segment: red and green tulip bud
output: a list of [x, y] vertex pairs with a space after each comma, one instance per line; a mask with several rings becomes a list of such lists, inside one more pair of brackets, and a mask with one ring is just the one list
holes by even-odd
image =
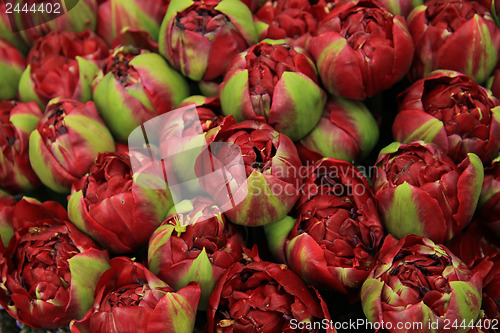
[[0, 187], [12, 193], [25, 192], [29, 192], [40, 185], [40, 181], [30, 165], [29, 156], [29, 137], [31, 133], [35, 128], [42, 114], [38, 106], [34, 102], [24, 103], [20, 103], [13, 101], [2, 101], [0, 107]]
[[84, 102], [91, 100], [92, 96], [92, 81], [98, 70], [98, 65], [108, 54], [106, 44], [94, 33], [87, 31], [80, 34], [56, 31], [39, 40], [28, 56], [28, 66], [21, 76], [19, 84], [19, 94], [21, 101], [35, 101], [43, 110], [51, 99], [58, 98], [68, 98]]
[[29, 139], [29, 159], [33, 169], [44, 185], [59, 193], [70, 193], [71, 185], [88, 172], [98, 154], [103, 152], [114, 151], [115, 145], [111, 134], [99, 116], [93, 102], [81, 103], [77, 101], [68, 99], [54, 99], [48, 105], [46, 110]]
[[0, 39], [0, 71], [2, 74], [0, 81], [0, 100], [12, 99], [16, 97], [18, 89], [19, 80], [26, 67], [26, 62], [24, 56], [12, 45], [7, 41], [3, 39]]
[[500, 48], [500, 31], [496, 26], [488, 9], [476, 1], [460, 0], [434, 0], [426, 2], [422, 5], [415, 8], [407, 18], [408, 27], [413, 38], [415, 46], [415, 55], [409, 73], [410, 79], [415, 80], [425, 77], [435, 70], [440, 69], [446, 69], [461, 72], [469, 76], [478, 83], [482, 83], [490, 76], [496, 65]]
[[[68, 212], [70, 220], [82, 231], [90, 236], [102, 246], [115, 253], [130, 253], [147, 244], [150, 236], [165, 218], [172, 205], [172, 198], [164, 180], [155, 173], [147, 170], [152, 164], [145, 164], [143, 169], [134, 174], [129, 155], [125, 153], [100, 153], [88, 174], [72, 185], [72, 193], [68, 201]], [[145, 183], [155, 183], [155, 189], [148, 188]]]
[[130, 28], [142, 30], [148, 32], [151, 37], [154, 41], [158, 41], [158, 36], [161, 22], [166, 12], [169, 0], [154, 0], [150, 1], [132, 0], [108, 0], [99, 5], [97, 16], [97, 33], [107, 41], [110, 45], [117, 36], [124, 30]]
[[447, 332], [468, 332], [471, 327], [457, 325], [444, 329], [448, 322], [469, 323], [476, 320], [480, 312], [482, 297], [482, 279], [480, 274], [473, 274], [469, 268], [448, 249], [442, 245], [435, 244], [431, 240], [413, 235], [409, 235], [397, 242], [391, 237], [387, 237], [379, 254], [379, 259], [361, 289], [361, 300], [364, 312], [368, 320], [373, 323], [385, 323], [384, 327], [391, 333], [402, 332], [396, 328], [399, 323], [414, 323], [405, 332], [413, 333], [422, 332], [428, 333]]
[[321, 160], [311, 168], [303, 186], [301, 196], [296, 206], [296, 210], [299, 216], [286, 241], [286, 257], [289, 267], [307, 282], [319, 287], [352, 295], [356, 294], [370, 271], [370, 266], [384, 236], [382, 225], [376, 206], [375, 199], [367, 180], [357, 168], [348, 162], [329, 158]]
[[326, 89], [331, 93], [341, 97], [362, 100], [375, 95], [391, 87], [406, 74], [411, 64], [414, 50], [412, 38], [407, 28], [404, 18], [398, 15], [394, 16], [386, 9], [374, 1], [347, 1], [335, 6], [325, 19], [319, 25], [316, 36], [312, 38], [309, 47], [309, 51], [315, 59], [319, 74]]
[[[207, 147], [207, 143], [205, 139], [205, 133], [221, 124], [223, 120], [223, 116], [221, 116], [220, 101], [216, 98], [209, 98], [202, 96], [191, 96], [182, 102], [176, 110], [173, 110], [164, 116], [161, 122], [161, 127], [159, 135], [159, 152], [161, 157], [170, 159], [172, 164], [173, 171], [178, 182], [184, 184], [182, 190], [183, 199], [193, 198], [199, 194], [200, 184], [196, 181], [195, 166], [196, 159]], [[195, 194], [189, 197], [188, 194]]]
[[373, 116], [367, 108], [362, 102], [332, 97], [328, 101], [322, 116], [319, 122], [313, 130], [304, 138], [300, 142], [297, 146], [301, 158], [304, 163], [318, 160], [324, 157], [331, 157], [351, 162], [361, 160], [369, 154], [378, 141], [379, 133], [379, 128]]
[[[207, 333], [224, 332], [261, 332], [265, 333], [286, 332], [321, 332], [318, 326], [322, 321], [330, 324], [331, 319], [325, 302], [314, 288], [308, 286], [292, 271], [285, 265], [264, 261], [259, 258], [255, 247], [252, 254], [249, 250], [245, 250], [244, 261], [235, 263], [220, 279], [209, 299], [207, 314], [208, 323], [205, 329]], [[337, 332], [332, 326], [328, 325], [326, 332], [331, 333]]]
[[33, 199], [24, 198], [14, 206], [11, 217], [11, 224], [15, 230], [6, 249], [0, 252], [1, 281], [0, 286], [0, 304], [14, 318], [34, 328], [43, 328], [47, 329], [67, 326], [71, 320], [81, 318], [94, 302], [94, 291], [101, 274], [109, 268], [107, 251], [101, 251], [91, 239], [76, 229], [67, 219], [67, 213], [61, 205], [55, 202], [40, 203]]
[[176, 290], [180, 289], [192, 281], [197, 282], [201, 288], [201, 297], [199, 305], [199, 310], [206, 310], [208, 299], [217, 281], [228, 268], [242, 258], [242, 252], [243, 238], [235, 227], [225, 222], [224, 215], [218, 206], [205, 197], [198, 197], [190, 201], [184, 201], [175, 205], [168, 217], [152, 235], [149, 242], [148, 253], [148, 266], [150, 270]]
[[194, 282], [176, 292], [167, 284], [152, 273], [145, 267], [127, 257], [117, 257], [110, 261], [111, 268], [103, 273], [95, 290], [95, 302], [82, 319], [78, 321], [72, 321], [70, 327], [72, 333], [86, 333], [103, 332], [112, 333], [133, 332], [156, 333], [189, 333], [193, 332], [196, 316], [196, 311], [200, 295], [200, 287]]
[[96, 76], [93, 95], [97, 108], [113, 134], [119, 141], [126, 142], [130, 133], [137, 127], [148, 120], [173, 109], [185, 98], [189, 95], [189, 89], [183, 77], [169, 66], [167, 62], [159, 55], [143, 49], [138, 49], [129, 45], [114, 49], [102, 71]]
[[500, 155], [493, 161], [492, 165], [485, 168], [485, 172], [480, 199], [478, 205], [478, 212], [482, 223], [488, 227], [494, 233], [500, 238]]
[[392, 13], [395, 15], [400, 15], [404, 17], [407, 17], [414, 8], [424, 3], [424, 0], [380, 0], [379, 2], [385, 7]]
[[282, 41], [265, 40], [253, 46], [235, 58], [229, 67], [220, 89], [221, 104], [224, 115], [233, 115], [238, 122], [247, 119], [263, 120], [272, 126], [278, 131], [286, 135], [295, 141], [299, 140], [309, 133], [319, 121], [326, 101], [326, 94], [318, 84], [316, 68], [312, 60], [303, 49], [293, 46], [288, 42]]
[[[298, 198], [303, 176], [300, 174], [302, 165], [293, 142], [285, 135], [278, 132], [268, 125], [262, 122], [248, 120], [241, 123], [235, 123], [233, 119], [229, 117], [218, 127], [213, 129], [207, 133], [208, 152], [199, 155], [195, 165], [195, 172], [200, 178], [201, 186], [224, 211], [227, 218], [233, 223], [249, 226], [259, 226], [280, 220], [290, 212]], [[214, 169], [219, 171], [224, 177], [201, 177], [214, 172]]]
[[376, 173], [374, 174], [373, 185], [378, 207], [384, 222], [384, 226], [388, 232], [399, 238], [409, 234], [413, 234], [429, 238], [438, 243], [442, 243], [450, 239], [468, 225], [474, 213], [480, 194], [484, 175], [483, 166], [479, 158], [471, 152], [460, 164], [456, 164], [435, 145], [418, 141], [408, 144], [392, 143], [380, 152], [376, 165]]
[[247, 6], [239, 0], [171, 0], [168, 9], [160, 29], [159, 44], [160, 53], [167, 58], [170, 64], [184, 75], [195, 81], [215, 79], [223, 75], [232, 59], [251, 45], [257, 42], [257, 36], [251, 12]]
[[456, 162], [458, 163], [466, 157], [468, 153], [474, 153], [487, 165], [496, 155], [500, 148], [500, 105], [497, 99], [486, 89], [480, 86], [468, 76], [457, 72], [449, 71], [437, 71], [428, 77], [417, 81], [400, 95], [399, 112], [394, 121], [392, 129], [393, 135], [396, 141], [407, 143], [414, 141], [421, 140], [435, 144]]

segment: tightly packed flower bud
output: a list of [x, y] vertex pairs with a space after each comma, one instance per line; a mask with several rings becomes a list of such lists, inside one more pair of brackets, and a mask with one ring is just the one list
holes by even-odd
[[155, 333], [189, 333], [193, 332], [196, 315], [196, 309], [200, 295], [200, 288], [196, 283], [192, 283], [176, 292], [167, 284], [152, 273], [145, 267], [127, 257], [115, 257], [109, 263], [111, 268], [103, 273], [95, 289], [95, 301], [93, 305], [81, 320], [71, 322], [71, 333], [95, 333], [99, 332], [114, 333], [134, 332]]
[[407, 143], [418, 140], [434, 143], [457, 163], [463, 160], [470, 153], [475, 153], [485, 165], [490, 162], [492, 158], [496, 156], [500, 148], [500, 103], [489, 91], [480, 86], [468, 76], [457, 72], [449, 71], [436, 71], [435, 73], [416, 82], [399, 95], [399, 112], [394, 121], [392, 128], [393, 135], [396, 141]]
[[81, 318], [94, 302], [94, 290], [101, 274], [109, 268], [107, 252], [101, 251], [91, 239], [79, 231], [68, 221], [65, 209], [59, 204], [51, 201], [40, 203], [33, 199], [24, 198], [14, 206], [10, 221], [14, 232], [7, 247], [0, 251], [0, 269], [1, 273], [0, 292], [0, 305], [10, 313], [14, 318], [35, 328], [55, 328], [67, 326], [71, 320]]
[[330, 97], [320, 120], [314, 129], [305, 137], [300, 142], [297, 146], [301, 159], [303, 163], [316, 161], [324, 157], [331, 157], [344, 160], [351, 162], [361, 160], [369, 154], [377, 143], [379, 135], [379, 128], [373, 116], [367, 108], [362, 102], [349, 100], [340, 98]]
[[179, 73], [172, 69], [160, 55], [128, 45], [115, 48], [110, 55], [105, 66], [98, 74], [95, 79], [93, 96], [97, 107], [101, 115], [113, 134], [119, 141], [126, 142], [130, 133], [137, 127], [148, 120], [173, 109], [189, 94], [189, 89], [184, 79]]
[[253, 46], [235, 58], [229, 67], [220, 89], [220, 95], [222, 110], [225, 115], [233, 115], [238, 122], [247, 119], [256, 119], [265, 121], [279, 131], [295, 141], [299, 140], [312, 130], [319, 120], [326, 101], [326, 95], [318, 84], [316, 68], [312, 60], [303, 49], [296, 47], [285, 41], [279, 41], [265, 40]]
[[408, 16], [408, 26], [415, 45], [415, 55], [409, 73], [411, 79], [416, 80], [426, 76], [433, 71], [439, 69], [454, 70], [468, 75], [478, 83], [482, 83], [489, 77], [496, 65], [500, 48], [500, 31], [493, 20], [489, 11], [477, 1], [461, 0], [430, 0], [419, 6]]
[[366, 179], [356, 167], [345, 161], [328, 158], [319, 161], [310, 170], [304, 184], [301, 196], [296, 206], [296, 211], [299, 216], [286, 241], [286, 259], [289, 267], [306, 281], [319, 287], [346, 293], [356, 293], [369, 273], [373, 258], [379, 247], [384, 236], [383, 230], [376, 206], [374, 196]]
[[81, 103], [77, 101], [68, 99], [54, 99], [49, 103], [45, 112], [30, 136], [29, 145], [29, 155], [31, 166], [44, 185], [57, 192], [64, 193], [69, 193], [72, 184], [77, 181], [88, 172], [99, 153], [114, 151], [115, 147], [113, 138], [98, 114], [93, 102]]
[[24, 191], [29, 192], [40, 185], [40, 181], [30, 165], [29, 156], [29, 137], [31, 133], [35, 128], [42, 114], [38, 106], [34, 102], [24, 103], [19, 103], [15, 101], [4, 101], [0, 103], [0, 187], [10, 192], [15, 193]]
[[206, 310], [208, 298], [221, 275], [233, 264], [242, 258], [243, 238], [236, 228], [226, 222], [223, 214], [219, 207], [206, 197], [198, 197], [190, 201], [184, 201], [175, 205], [162, 225], [155, 230], [150, 239], [148, 249], [148, 268], [164, 281], [177, 290], [185, 286], [192, 281], [198, 282], [201, 288], [200, 310]]
[[98, 69], [99, 62], [108, 56], [107, 45], [95, 33], [88, 31], [79, 34], [67, 32], [61, 32], [55, 31], [40, 39], [30, 52], [28, 56], [28, 65], [21, 77], [19, 85], [19, 95], [22, 102], [35, 101], [43, 109], [52, 98], [70, 98], [84, 103], [92, 99], [92, 81]]
[[413, 235], [409, 235], [397, 242], [388, 236], [379, 254], [379, 259], [361, 289], [361, 300], [366, 317], [373, 323], [379, 323], [384, 322], [388, 331], [392, 333], [401, 332], [398, 328], [398, 323], [414, 323], [404, 331], [410, 333], [433, 332], [468, 332], [470, 327], [457, 325], [453, 326], [448, 323], [459, 322], [469, 323], [477, 318], [480, 312], [482, 297], [482, 279], [480, 274], [473, 274], [469, 268], [449, 250], [442, 245], [436, 244], [428, 239]]
[[377, 169], [373, 179], [373, 187], [377, 202], [386, 230], [400, 239], [409, 233], [429, 238], [435, 242], [442, 243], [450, 239], [468, 225], [474, 213], [481, 190], [484, 175], [483, 166], [479, 158], [471, 152], [460, 164], [456, 164], [435, 145], [419, 141], [406, 144], [394, 143], [381, 150], [376, 165]]
[[342, 97], [363, 100], [389, 88], [401, 79], [408, 72], [413, 56], [413, 42], [404, 19], [398, 15], [394, 16], [386, 9], [374, 1], [369, 0], [343, 1], [334, 7], [328, 15], [319, 25], [316, 36], [312, 38], [309, 47], [309, 51], [315, 59], [319, 74], [325, 87], [330, 93]]
[[[249, 226], [258, 226], [277, 221], [286, 216], [293, 207], [299, 196], [299, 190], [302, 183], [301, 164], [297, 151], [291, 140], [283, 134], [278, 132], [268, 125], [262, 122], [248, 120], [240, 123], [235, 123], [233, 119], [229, 118], [218, 127], [213, 129], [207, 133], [208, 153], [200, 154], [196, 162], [195, 169], [203, 188], [224, 211], [227, 218], [233, 223]], [[224, 176], [205, 178], [202, 177], [215, 171], [219, 171]]]
[[[238, 262], [225, 272], [217, 284], [209, 300], [207, 315], [208, 322], [206, 328], [206, 333], [225, 332], [261, 332], [265, 333], [286, 332], [321, 332], [317, 325], [324, 320], [329, 324], [331, 319], [326, 304], [317, 291], [307, 285], [294, 273], [284, 265], [262, 261], [255, 252], [246, 251], [244, 262]], [[337, 332], [331, 324], [324, 330], [328, 333]]]
[[[165, 218], [172, 204], [170, 193], [163, 180], [153, 172], [149, 173], [145, 170], [142, 175], [139, 171], [135, 175], [132, 169], [129, 155], [125, 153], [106, 153], [98, 155], [88, 174], [73, 184], [72, 193], [68, 200], [68, 212], [70, 220], [82, 231], [90, 236], [103, 246], [115, 253], [130, 253], [147, 244], [150, 236]], [[163, 189], [147, 189], [141, 179], [144, 175], [148, 181], [158, 185], [164, 183]], [[149, 165], [143, 167], [147, 169]]]
[[256, 32], [251, 12], [247, 6], [239, 0], [172, 0], [170, 4], [160, 29], [159, 44], [160, 53], [167, 58], [171, 65], [184, 75], [195, 81], [215, 79], [223, 75], [232, 59], [239, 53], [243, 51], [249, 46], [257, 42]]

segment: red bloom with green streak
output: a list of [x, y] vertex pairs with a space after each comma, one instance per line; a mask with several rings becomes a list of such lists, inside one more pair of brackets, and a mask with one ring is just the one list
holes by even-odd
[[0, 39], [0, 72], [2, 73], [2, 77], [0, 81], [0, 100], [4, 100], [14, 98], [16, 97], [18, 88], [19, 80], [26, 67], [26, 61], [23, 55], [12, 45], [7, 41], [1, 38]]
[[249, 226], [258, 226], [277, 221], [286, 216], [293, 207], [299, 196], [299, 190], [304, 176], [300, 174], [302, 165], [293, 142], [286, 136], [278, 132], [268, 125], [262, 122], [248, 120], [240, 123], [235, 123], [233, 118], [227, 117], [220, 127], [213, 129], [207, 133], [206, 140], [209, 145], [209, 153], [201, 153], [195, 164], [195, 172], [200, 177], [214, 172], [214, 166], [222, 170], [224, 177], [200, 178], [200, 182], [202, 187], [224, 211], [227, 218], [233, 223]]
[[[133, 173], [129, 155], [124, 153], [106, 153], [98, 155], [88, 174], [73, 184], [72, 193], [68, 200], [68, 212], [70, 220], [81, 230], [90, 236], [103, 246], [115, 253], [129, 253], [147, 245], [150, 236], [166, 217], [168, 211], [172, 205], [172, 199], [163, 179], [148, 171], [149, 165], [145, 165], [143, 169]], [[150, 183], [155, 185], [154, 189], [149, 189]], [[163, 188], [159, 185], [164, 184]]]
[[296, 145], [303, 163], [310, 162], [314, 162], [324, 157], [331, 157], [351, 162], [361, 160], [369, 154], [378, 141], [379, 133], [378, 126], [373, 116], [363, 102], [331, 97], [328, 101], [322, 116], [319, 122], [313, 130]]
[[418, 7], [408, 16], [407, 23], [415, 44], [415, 54], [409, 74], [411, 79], [416, 80], [426, 76], [433, 71], [439, 69], [447, 69], [461, 72], [471, 77], [478, 83], [484, 82], [491, 74], [497, 62], [500, 45], [500, 31], [496, 26], [487, 8], [476, 1], [460, 0], [431, 0]]
[[173, 109], [185, 98], [189, 95], [189, 89], [185, 80], [179, 73], [172, 69], [160, 55], [128, 45], [115, 48], [110, 55], [104, 68], [97, 75], [95, 79], [93, 96], [98, 110], [113, 134], [119, 141], [126, 142], [130, 133], [137, 127], [148, 120]]
[[239, 232], [234, 226], [227, 223], [221, 210], [209, 199], [202, 197], [198, 197], [190, 201], [184, 201], [176, 205], [162, 224], [151, 236], [148, 249], [148, 266], [150, 270], [176, 290], [180, 289], [192, 281], [199, 283], [201, 288], [200, 310], [206, 310], [208, 298], [221, 275], [233, 264], [241, 259], [243, 239]]
[[[68, 326], [70, 320], [81, 318], [94, 302], [93, 294], [99, 278], [103, 272], [109, 268], [107, 252], [100, 250], [94, 242], [67, 221], [67, 213], [61, 205], [55, 202], [40, 203], [32, 199], [24, 198], [13, 207], [10, 223], [14, 229], [7, 247], [0, 250], [0, 269], [1, 273], [0, 290], [0, 304], [14, 318], [35, 328], [55, 328]], [[5, 229], [1, 229], [3, 238]]]
[[485, 174], [481, 194], [478, 205], [478, 211], [481, 222], [500, 238], [500, 156], [494, 160], [491, 166], [485, 168]]
[[[331, 319], [326, 304], [315, 289], [306, 285], [299, 277], [284, 265], [263, 261], [258, 257], [255, 247], [253, 253], [247, 250], [244, 261], [235, 263], [220, 279], [210, 297], [207, 315], [208, 322], [205, 328], [207, 333], [222, 332], [248, 333], [303, 332], [320, 332], [317, 325], [326, 319], [329, 324]], [[337, 332], [330, 324], [325, 332], [332, 333]]]
[[220, 95], [222, 110], [225, 115], [233, 115], [238, 122], [247, 119], [256, 119], [265, 121], [279, 131], [295, 141], [299, 140], [312, 130], [319, 120], [326, 101], [326, 95], [318, 84], [316, 68], [312, 60], [303, 49], [296, 47], [283, 40], [279, 41], [265, 40], [253, 46], [236, 57], [229, 67], [220, 88]]
[[398, 15], [394, 16], [386, 9], [374, 1], [357, 0], [343, 2], [335, 6], [329, 14], [319, 25], [316, 36], [312, 38], [308, 50], [315, 59], [319, 74], [325, 87], [330, 93], [342, 97], [363, 100], [387, 89], [400, 80], [407, 72], [413, 57], [413, 42], [404, 19]]
[[167, 58], [171, 65], [184, 75], [195, 81], [215, 79], [223, 75], [232, 59], [239, 53], [243, 51], [249, 46], [257, 42], [257, 37], [252, 15], [248, 7], [239, 0], [171, 0], [167, 12], [160, 29], [159, 44], [160, 53]]
[[407, 144], [394, 143], [381, 150], [376, 164], [376, 170], [373, 181], [374, 192], [385, 227], [388, 232], [399, 238], [409, 234], [413, 234], [429, 238], [438, 243], [443, 243], [450, 239], [468, 225], [474, 213], [481, 190], [484, 174], [482, 163], [476, 155], [471, 153], [459, 164], [455, 163], [434, 145], [420, 141]]
[[38, 123], [35, 130], [31, 133], [29, 143], [29, 154], [31, 166], [44, 185], [57, 192], [64, 193], [69, 193], [72, 184], [77, 181], [88, 172], [98, 154], [102, 152], [114, 151], [115, 147], [113, 138], [98, 114], [93, 102], [81, 103], [75, 100], [63, 99], [54, 99], [49, 104], [44, 114]]
[[286, 259], [289, 267], [306, 281], [319, 287], [346, 293], [357, 292], [367, 275], [374, 256], [378, 249], [384, 236], [383, 230], [376, 206], [374, 196], [366, 179], [356, 167], [347, 162], [330, 158], [319, 161], [310, 171], [305, 181], [301, 195], [296, 207], [299, 216], [286, 241]]
[[29, 156], [29, 135], [35, 128], [42, 114], [38, 106], [34, 102], [24, 103], [19, 103], [15, 101], [4, 101], [0, 103], [0, 187], [10, 192], [14, 193], [31, 191], [40, 185], [40, 181], [30, 165]]
[[[378, 260], [368, 278], [364, 283], [361, 290], [361, 300], [364, 312], [368, 320], [375, 324], [383, 322], [390, 333], [402, 332], [396, 328], [399, 323], [412, 323], [411, 328], [404, 331], [409, 333], [468, 332], [471, 327], [449, 324], [455, 322], [468, 324], [476, 319], [480, 312], [482, 297], [481, 293], [482, 281], [480, 274], [473, 274], [466, 265], [444, 246], [436, 244], [428, 239], [412, 235], [408, 235], [396, 243], [395, 239], [389, 236], [386, 240], [379, 254]], [[421, 323], [420, 327], [415, 323]], [[393, 324], [391, 329], [389, 323]]]
[[41, 108], [45, 108], [48, 102], [54, 98], [70, 98], [84, 103], [92, 99], [92, 81], [98, 69], [99, 63], [108, 56], [108, 50], [106, 44], [95, 33], [88, 31], [79, 34], [67, 32], [59, 32], [55, 31], [39, 40], [28, 55], [28, 66], [20, 78], [19, 87], [19, 96], [23, 102], [35, 101]]
[[97, 13], [97, 33], [111, 45], [114, 39], [125, 29], [132, 28], [147, 31], [153, 40], [157, 42], [161, 22], [166, 12], [169, 0], [153, 0], [149, 1], [133, 0], [108, 0], [100, 4]]
[[394, 121], [392, 131], [395, 139], [400, 142], [407, 143], [418, 140], [434, 143], [457, 163], [463, 160], [470, 153], [474, 153], [487, 165], [500, 149], [500, 105], [497, 99], [487, 90], [480, 86], [468, 76], [457, 72], [447, 71], [438, 71], [428, 77], [416, 82], [399, 95], [399, 112]]
[[110, 261], [111, 268], [103, 273], [95, 289], [95, 301], [93, 305], [81, 320], [72, 322], [70, 327], [72, 333], [95, 333], [99, 332], [114, 333], [134, 332], [155, 333], [192, 333], [196, 317], [196, 311], [200, 294], [200, 288], [196, 283], [192, 283], [176, 292], [167, 284], [152, 273], [145, 267], [127, 257], [117, 257]]

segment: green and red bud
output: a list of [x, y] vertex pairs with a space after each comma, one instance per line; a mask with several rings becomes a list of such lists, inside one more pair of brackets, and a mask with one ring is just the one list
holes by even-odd
[[4, 239], [8, 244], [5, 250], [0, 251], [1, 280], [0, 285], [0, 305], [14, 318], [34, 328], [43, 328], [47, 329], [67, 326], [72, 319], [80, 319], [91, 306], [94, 301], [94, 291], [98, 280], [102, 273], [109, 268], [107, 252], [100, 250], [94, 242], [68, 222], [66, 210], [56, 202], [41, 203], [33, 199], [24, 198], [14, 206], [9, 220], [15, 232], [11, 234], [10, 242]]
[[359, 161], [366, 157], [377, 143], [379, 135], [379, 128], [373, 116], [367, 108], [361, 101], [349, 100], [336, 97], [331, 97], [328, 101], [320, 121], [312, 131], [297, 144], [297, 147], [303, 163], [319, 160], [324, 157], [331, 157], [344, 160], [350, 162]]
[[413, 234], [431, 239], [436, 242], [443, 243], [451, 238], [467, 226], [472, 219], [481, 191], [484, 175], [483, 166], [480, 159], [474, 153], [469, 153], [461, 163], [457, 164], [435, 145], [419, 141], [406, 144], [394, 143], [381, 150], [376, 165], [376, 172], [373, 178], [374, 191], [380, 213], [387, 231], [400, 239], [408, 234]]
[[243, 238], [236, 228], [226, 222], [223, 214], [219, 207], [206, 197], [198, 197], [190, 201], [184, 201], [177, 204], [171, 209], [167, 218], [162, 224], [152, 235], [149, 241], [148, 254], [148, 266], [150, 270], [176, 290], [180, 289], [193, 280], [201, 286], [201, 297], [199, 305], [199, 310], [205, 310], [210, 295], [214, 286], [220, 277], [229, 267], [242, 258]]
[[110, 55], [104, 68], [97, 74], [94, 84], [93, 98], [102, 117], [118, 141], [126, 142], [130, 133], [137, 127], [148, 120], [173, 109], [185, 98], [189, 95], [189, 89], [185, 80], [179, 73], [172, 69], [160, 55], [128, 45], [115, 48]]
[[[227, 218], [233, 223], [249, 226], [260, 226], [280, 220], [290, 212], [298, 198], [303, 176], [300, 174], [302, 165], [293, 142], [285, 135], [275, 130], [264, 122], [248, 120], [237, 124], [232, 117], [227, 117], [223, 123], [206, 134], [208, 149], [207, 153], [200, 154], [195, 165], [195, 171], [199, 178], [202, 187], [224, 211]], [[216, 177], [202, 177], [215, 172], [222, 176]]]
[[[147, 244], [150, 236], [165, 218], [173, 203], [168, 187], [163, 178], [163, 174], [159, 175], [154, 170], [156, 165], [154, 162], [144, 163], [143, 168], [138, 170], [133, 170], [131, 163], [132, 156], [126, 153], [106, 153], [98, 155], [88, 174], [73, 184], [72, 193], [68, 200], [68, 209], [69, 219], [83, 232], [91, 237], [102, 246], [117, 254], [130, 253]], [[146, 186], [153, 183], [154, 187]]]
[[319, 74], [327, 91], [334, 95], [346, 98], [362, 100], [375, 95], [389, 88], [404, 77], [410, 67], [414, 51], [413, 42], [404, 19], [398, 15], [394, 16], [376, 1], [356, 1], [343, 1], [334, 7], [325, 19], [319, 24], [316, 36], [311, 39], [308, 50], [315, 59]]
[[159, 44], [160, 53], [167, 58], [170, 64], [184, 75], [195, 81], [216, 79], [224, 74], [229, 64], [235, 56], [257, 42], [257, 36], [251, 12], [247, 6], [239, 0], [172, 0], [170, 4], [160, 29]]
[[496, 65], [500, 48], [500, 31], [491, 17], [489, 10], [477, 1], [461, 0], [430, 0], [414, 9], [408, 17], [408, 27], [415, 45], [415, 55], [408, 75], [413, 81], [428, 76], [433, 70], [444, 69], [457, 71], [469, 76], [478, 83], [482, 83], [490, 76]]
[[157, 277], [141, 264], [133, 261], [127, 257], [116, 257], [109, 262], [111, 267], [101, 275], [95, 290], [95, 302], [82, 319], [77, 321], [72, 321], [70, 327], [72, 333], [84, 333], [105, 332], [109, 333], [132, 332], [157, 333], [189, 333], [193, 332], [196, 316], [196, 311], [200, 295], [200, 287], [195, 283], [191, 283], [185, 287], [175, 292], [169, 285]]
[[318, 123], [326, 101], [326, 94], [318, 84], [317, 72], [313, 61], [304, 50], [285, 41], [264, 40], [237, 56], [229, 66], [220, 89], [221, 104], [224, 115], [233, 115], [237, 121], [253, 119], [263, 120], [280, 132], [288, 136], [294, 141], [299, 140], [309, 133]]
[[498, 100], [492, 96], [490, 91], [482, 87], [466, 75], [456, 72], [444, 70], [437, 71], [425, 78], [417, 81], [399, 95], [399, 112], [394, 121], [392, 130], [395, 140], [404, 143], [421, 140], [435, 144], [457, 163], [461, 162], [470, 153], [476, 154], [484, 164], [489, 163], [496, 155], [500, 148], [500, 105]]
[[401, 332], [399, 323], [413, 323], [405, 326], [405, 332], [411, 333], [468, 332], [470, 327], [462, 325], [450, 325], [446, 323], [472, 323], [479, 317], [482, 300], [482, 279], [481, 274], [471, 272], [469, 268], [447, 248], [428, 239], [409, 234], [398, 242], [391, 237], [387, 237], [382, 248], [379, 253], [377, 262], [362, 287], [360, 295], [364, 314], [370, 322], [379, 324], [384, 323], [384, 327], [391, 333]]
[[70, 193], [71, 185], [88, 172], [99, 153], [114, 151], [115, 145], [111, 134], [99, 116], [93, 102], [81, 103], [77, 101], [68, 99], [54, 99], [49, 103], [45, 112], [30, 136], [29, 147], [29, 154], [31, 166], [44, 185], [57, 192], [64, 193]]

